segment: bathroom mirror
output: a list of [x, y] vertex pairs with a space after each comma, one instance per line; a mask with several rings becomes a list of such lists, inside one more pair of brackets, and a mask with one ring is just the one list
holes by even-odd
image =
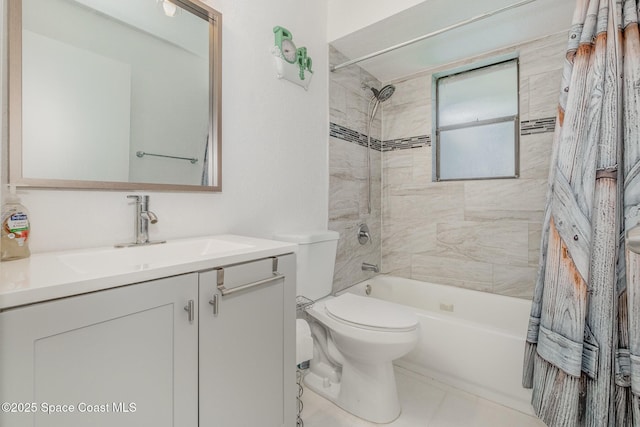
[[13, 0], [9, 4], [9, 182], [25, 187], [187, 191], [221, 191], [221, 14], [198, 0]]

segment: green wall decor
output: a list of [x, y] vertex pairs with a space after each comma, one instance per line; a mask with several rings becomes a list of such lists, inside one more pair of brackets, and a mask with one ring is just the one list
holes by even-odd
[[277, 25], [273, 30], [275, 37], [275, 41], [272, 53], [275, 59], [276, 73], [278, 78], [290, 81], [306, 89], [308, 89], [313, 72], [312, 69], [312, 59], [308, 55], [306, 47], [296, 48], [291, 32], [285, 28]]

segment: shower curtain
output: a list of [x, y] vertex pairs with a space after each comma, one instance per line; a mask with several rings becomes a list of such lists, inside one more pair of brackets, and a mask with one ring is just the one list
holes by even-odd
[[625, 249], [624, 230], [636, 223], [640, 194], [640, 40], [638, 32], [638, 0], [577, 0], [566, 53], [551, 164], [539, 268], [526, 344], [523, 385], [533, 389], [532, 404], [537, 415], [549, 426], [640, 426], [640, 256]]

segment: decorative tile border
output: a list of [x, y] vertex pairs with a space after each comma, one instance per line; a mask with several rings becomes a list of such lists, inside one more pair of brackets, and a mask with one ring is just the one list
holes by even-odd
[[[356, 131], [337, 124], [330, 122], [330, 136], [349, 142], [355, 143], [364, 147], [368, 146], [367, 145], [367, 135], [360, 133]], [[375, 138], [371, 138], [371, 148], [381, 152], [381, 141]]]
[[556, 119], [555, 117], [549, 117], [545, 118], [541, 118], [527, 121], [522, 121], [520, 124], [521, 135], [526, 135], [549, 132], [554, 132]]
[[[383, 141], [382, 144], [379, 139], [371, 138], [371, 148], [380, 151], [390, 151], [417, 148], [431, 146], [431, 135], [421, 135], [410, 137]], [[550, 132], [554, 132], [556, 117], [548, 117], [525, 121], [520, 122], [520, 135], [527, 135]], [[330, 122], [330, 136], [365, 147], [367, 146], [367, 135], [358, 132], [349, 128]]]
[[423, 135], [406, 138], [397, 139], [391, 140], [387, 140], [383, 142], [382, 151], [389, 151], [406, 149], [417, 148], [428, 146], [431, 146], [431, 135]]

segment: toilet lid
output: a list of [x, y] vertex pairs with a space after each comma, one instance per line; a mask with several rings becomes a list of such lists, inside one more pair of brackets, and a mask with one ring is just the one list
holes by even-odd
[[404, 306], [370, 297], [364, 297], [349, 293], [344, 294], [326, 301], [325, 306], [328, 313], [335, 318], [351, 323], [367, 327], [386, 329], [409, 330], [414, 329], [418, 322], [416, 314]]

